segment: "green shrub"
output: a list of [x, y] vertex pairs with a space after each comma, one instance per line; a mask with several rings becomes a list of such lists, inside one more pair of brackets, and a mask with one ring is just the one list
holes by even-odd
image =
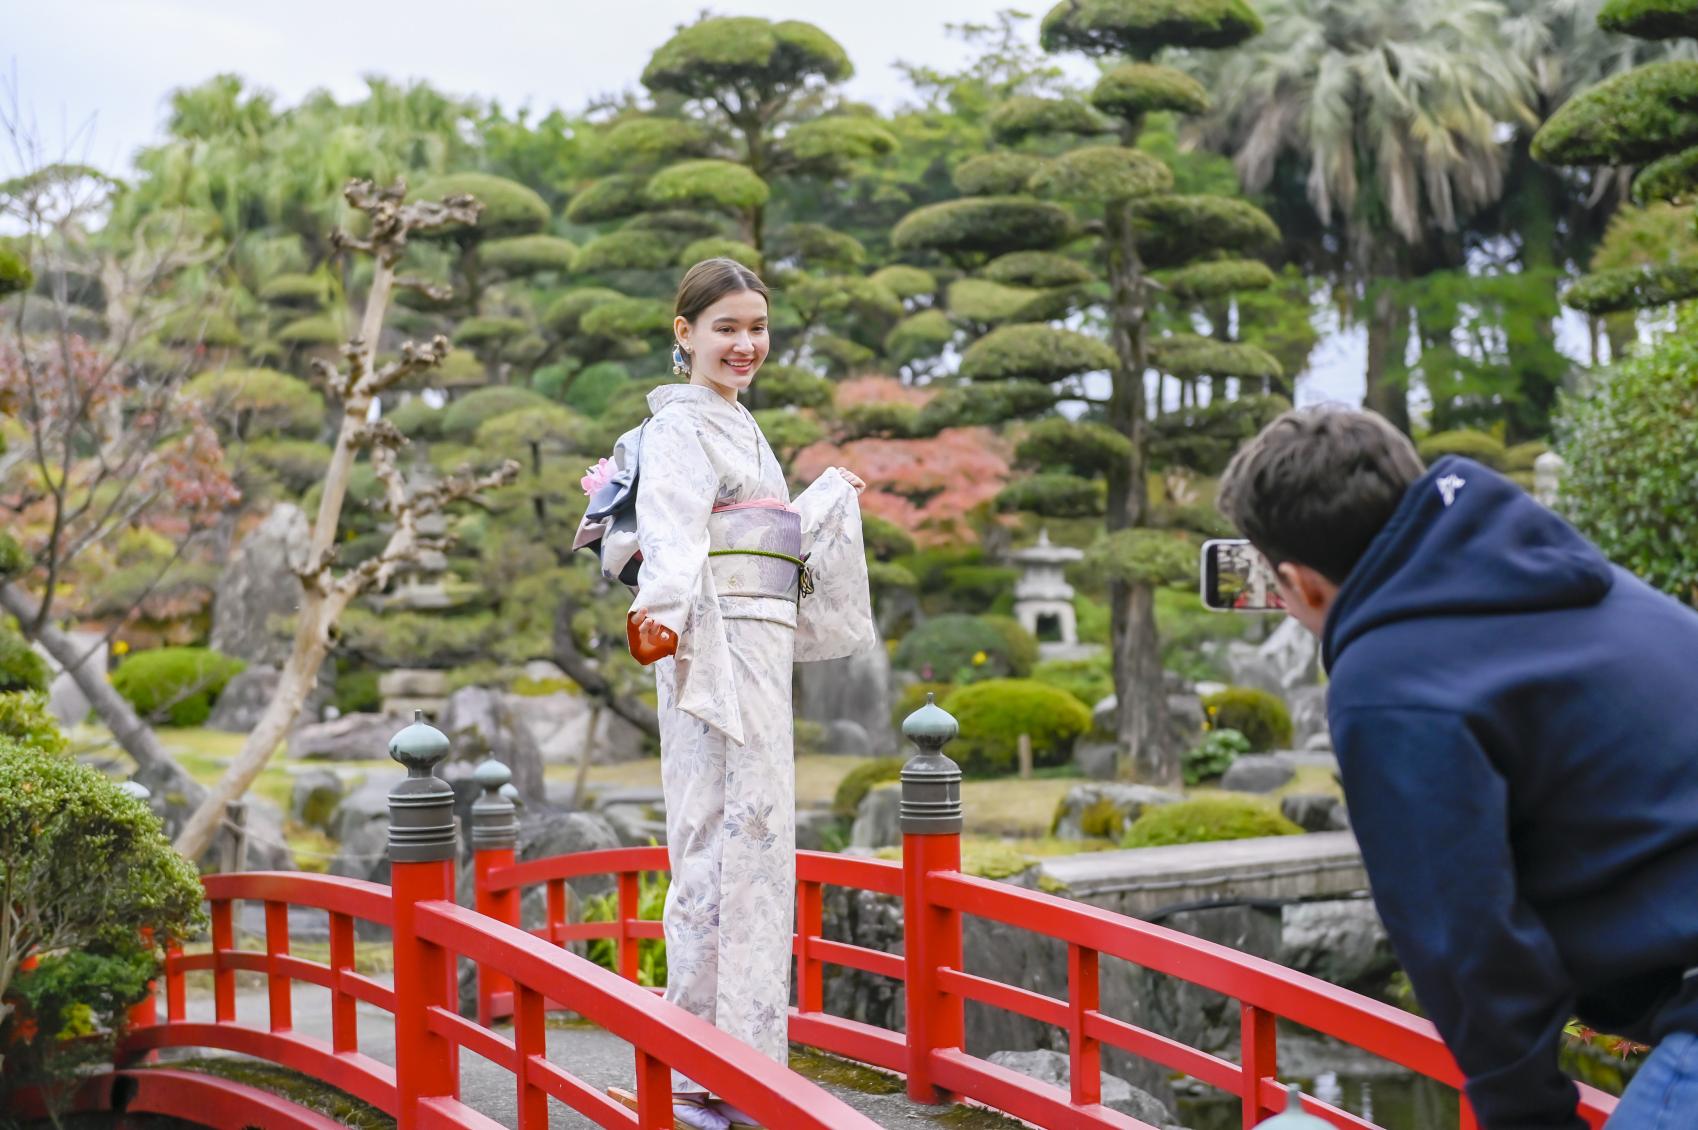
[[872, 514], [863, 514], [863, 537], [865, 548], [880, 560], [888, 560], [915, 552], [915, 542], [908, 532], [895, 523]]
[[1090, 658], [1046, 660], [1037, 664], [1030, 673], [1033, 679], [1067, 692], [1088, 708], [1093, 709], [1098, 702], [1114, 693], [1111, 656], [1106, 652]]
[[972, 615], [952, 614], [935, 617], [914, 628], [900, 643], [892, 660], [896, 667], [919, 674], [923, 678], [951, 678], [959, 671], [984, 669], [984, 673], [994, 676], [1010, 675], [1014, 670], [1006, 636], [996, 627]]
[[549, 406], [550, 402], [540, 394], [532, 390], [515, 386], [493, 386], [473, 391], [460, 398], [445, 410], [441, 423], [443, 438], [465, 442], [471, 440], [480, 426], [489, 420], [522, 409], [539, 409]]
[[[650, 987], [664, 987], [667, 982], [667, 957], [665, 943], [663, 939], [643, 939], [638, 944], [638, 984]], [[670, 879], [668, 872], [643, 873], [639, 878], [638, 919], [656, 922], [662, 918]], [[581, 918], [582, 922], [612, 922], [619, 917], [618, 895], [616, 891], [584, 900]], [[613, 938], [597, 938], [588, 943], [585, 954], [590, 960], [610, 970], [617, 971], [618, 946]]]
[[375, 712], [380, 709], [382, 698], [379, 688], [381, 671], [367, 668], [340, 672], [337, 677], [335, 692], [335, 704], [340, 714]]
[[1220, 841], [1302, 833], [1301, 827], [1256, 800], [1245, 797], [1223, 796], [1198, 798], [1174, 804], [1157, 806], [1147, 809], [1133, 824], [1122, 841], [1122, 846], [1128, 848]]
[[46, 695], [35, 691], [0, 693], [0, 739], [10, 739], [20, 744], [54, 753], [62, 753], [69, 749], [69, 744], [48, 709]]
[[1018, 739], [1023, 733], [1031, 738], [1034, 766], [1063, 765], [1070, 757], [1075, 739], [1091, 730], [1092, 712], [1067, 692], [1030, 679], [991, 679], [955, 690], [942, 705], [960, 724], [960, 736], [948, 750], [966, 773], [984, 775], [1007, 773], [1016, 767]]
[[1423, 461], [1430, 463], [1445, 455], [1455, 455], [1465, 457], [1495, 469], [1501, 469], [1505, 467], [1506, 453], [1503, 442], [1495, 436], [1479, 431], [1462, 429], [1431, 434], [1423, 439], [1416, 446]]
[[854, 819], [860, 804], [870, 790], [877, 785], [899, 779], [904, 760], [900, 757], [881, 757], [865, 763], [851, 770], [839, 783], [833, 799], [833, 812], [845, 819]]
[[1698, 608], [1698, 538], [1693, 537], [1693, 484], [1698, 481], [1698, 429], [1693, 426], [1694, 403], [1698, 403], [1698, 333], [1689, 323], [1656, 346], [1631, 357], [1600, 377], [1590, 395], [1563, 399], [1559, 414], [1560, 451], [1568, 464], [1562, 479], [1560, 506], [1565, 515], [1615, 561], [1663, 591]]
[[[1039, 651], [1038, 641], [1016, 618], [1006, 615], [987, 614], [979, 618], [1000, 634], [1010, 673], [1017, 678], [1027, 678], [1038, 661]], [[989, 591], [994, 595], [1004, 595], [1012, 586], [1013, 576], [1008, 576], [1005, 583], [1000, 579], [991, 580], [996, 587]], [[983, 569], [988, 567], [960, 567]], [[951, 570], [952, 581], [956, 570]]]
[[1182, 772], [1186, 784], [1193, 785], [1224, 774], [1240, 754], [1250, 752], [1250, 742], [1242, 733], [1233, 729], [1214, 729], [1205, 734], [1203, 741], [1182, 755]]
[[22, 636], [5, 625], [0, 623], [0, 693], [33, 691], [45, 693], [51, 680], [51, 672], [45, 661]]
[[[145, 926], [159, 939], [193, 937], [204, 925], [201, 884], [195, 866], [172, 849], [155, 814], [102, 774], [66, 756], [0, 737], [0, 874], [5, 875], [12, 929], [0, 931], [0, 997], [20, 1008], [0, 1028], [0, 1042], [6, 1043], [6, 1077], [0, 1086], [63, 1080], [84, 1063], [109, 1059], [126, 1009], [143, 995], [148, 978], [157, 971], [157, 950], [140, 939]], [[41, 959], [33, 970], [17, 972], [30, 956]], [[34, 1021], [34, 1037], [24, 1036], [24, 1020]], [[0, 1110], [11, 1107], [0, 1093]]]
[[163, 721], [178, 727], [198, 726], [205, 722], [216, 699], [230, 680], [245, 669], [247, 663], [208, 648], [190, 647], [168, 647], [133, 653], [113, 674], [111, 680], [114, 687], [143, 717], [154, 723]]
[[1293, 737], [1293, 726], [1285, 704], [1275, 695], [1257, 688], [1229, 687], [1204, 698], [1202, 702], [1209, 730], [1237, 730], [1249, 741], [1251, 750], [1258, 752], [1289, 747]]

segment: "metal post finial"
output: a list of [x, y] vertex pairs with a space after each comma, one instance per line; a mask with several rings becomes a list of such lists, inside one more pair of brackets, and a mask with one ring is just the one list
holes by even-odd
[[511, 772], [508, 766], [491, 757], [478, 765], [473, 774], [474, 781], [484, 791], [471, 807], [472, 845], [474, 850], [513, 848], [517, 845], [518, 829], [515, 804], [509, 795]]
[[423, 720], [423, 711], [415, 711], [415, 721], [390, 739], [389, 756], [406, 768], [409, 775], [389, 792], [389, 857], [394, 862], [427, 862], [454, 858], [456, 839], [453, 811], [454, 794], [450, 784], [433, 775], [433, 770], [449, 753], [450, 743], [446, 735]]
[[901, 826], [904, 834], [937, 835], [959, 835], [963, 826], [960, 792], [961, 770], [941, 749], [960, 732], [956, 719], [937, 705], [934, 694], [928, 692], [926, 703], [904, 720], [902, 732], [915, 746], [917, 751], [901, 770]]

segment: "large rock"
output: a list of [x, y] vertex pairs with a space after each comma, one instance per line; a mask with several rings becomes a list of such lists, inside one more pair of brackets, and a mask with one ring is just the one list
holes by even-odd
[[[520, 829], [519, 858], [523, 861], [579, 852], [621, 847], [616, 831], [605, 817], [597, 813], [572, 812], [568, 813], [544, 813], [523, 818]], [[613, 877], [606, 875], [593, 875], [574, 880], [568, 884], [579, 898], [594, 897], [614, 890]]]
[[331, 760], [373, 760], [387, 757], [390, 739], [411, 721], [395, 716], [367, 713], [353, 713], [331, 721], [300, 727], [291, 733], [288, 740], [288, 755], [292, 758]]
[[[1199, 694], [1193, 689], [1173, 689], [1170, 683], [1166, 698], [1168, 725], [1166, 743], [1168, 751], [1176, 756], [1195, 746], [1203, 736], [1204, 714]], [[1093, 707], [1093, 732], [1099, 738], [1111, 738], [1116, 733], [1118, 704], [1117, 695], [1108, 695]], [[1086, 776], [1096, 776], [1088, 771]]]
[[1319, 644], [1316, 637], [1295, 620], [1288, 618], [1279, 625], [1262, 644], [1255, 645], [1235, 640], [1226, 646], [1224, 658], [1233, 684], [1243, 686], [1256, 687], [1283, 696], [1296, 687], [1316, 683], [1319, 673]]
[[[246, 733], [254, 729], [276, 695], [281, 677], [280, 668], [267, 664], [251, 666], [231, 679], [220, 694], [206, 724], [207, 728], [226, 732]], [[291, 725], [295, 728], [315, 724], [332, 697], [327, 681], [330, 666], [326, 665], [321, 669], [314, 688]]]
[[591, 761], [596, 764], [627, 761], [643, 756], [647, 745], [646, 735], [634, 725], [605, 708], [596, 710], [597, 703], [589, 696], [579, 693], [557, 693], [543, 696], [508, 695], [504, 697], [515, 717], [529, 732], [544, 762], [551, 764], [577, 764], [591, 735], [592, 718], [594, 723], [594, 742]]
[[328, 833], [335, 827], [334, 816], [345, 792], [341, 777], [333, 771], [325, 768], [312, 768], [293, 776], [291, 786], [290, 816], [296, 823], [319, 828]]
[[828, 838], [841, 842], [841, 819], [829, 808], [798, 809], [795, 826], [796, 846], [798, 850], [826, 850]]
[[466, 686], [452, 694], [438, 726], [449, 737], [453, 759], [477, 762], [492, 757], [507, 765], [512, 773], [512, 783], [526, 802], [541, 803], [545, 798], [542, 755], [531, 731], [522, 720], [520, 710], [515, 704], [525, 701], [482, 686]]
[[1346, 830], [1349, 826], [1343, 803], [1337, 797], [1327, 794], [1292, 794], [1281, 799], [1281, 814], [1308, 832]]
[[[1108, 1108], [1154, 1126], [1170, 1126], [1172, 1116], [1166, 1104], [1151, 1093], [1134, 1086], [1126, 1080], [1105, 1071], [1101, 1073], [1101, 1103]], [[991, 1062], [1066, 1092], [1070, 1086], [1070, 1063], [1068, 1054], [1055, 1050], [1039, 1049], [1024, 1051], [999, 1051], [985, 1057]]]
[[275, 505], [261, 524], [247, 535], [220, 576], [215, 593], [210, 647], [253, 664], [284, 665], [293, 643], [287, 630], [279, 630], [278, 624], [299, 612], [303, 591], [295, 569], [304, 567], [310, 547], [311, 529], [304, 511], [288, 502]]
[[900, 806], [901, 802], [901, 791], [899, 783], [888, 783], [871, 788], [860, 802], [850, 835], [850, 843], [852, 847], [877, 848], [901, 844]]
[[892, 710], [890, 661], [882, 639], [876, 639], [870, 647], [849, 656], [838, 659], [798, 664], [795, 676], [795, 700], [797, 717], [827, 726], [829, 752], [862, 753], [864, 748], [833, 748], [829, 739], [833, 723], [846, 720], [858, 726], [866, 741], [864, 753], [881, 754], [896, 752], [897, 734], [889, 722]]
[[[52, 676], [48, 692], [48, 709], [63, 728], [75, 726], [86, 720], [92, 708], [92, 703], [77, 684], [72, 674], [53, 659], [38, 642], [31, 646], [46, 661]], [[77, 649], [77, 654], [83, 657], [77, 669], [97, 673], [102, 679], [110, 664], [109, 651], [104, 632], [66, 631], [65, 635]]]
[[400, 772], [370, 774], [358, 787], [344, 796], [331, 817], [332, 834], [339, 842], [339, 851], [328, 867], [331, 874], [387, 884], [391, 878], [387, 848], [389, 821], [388, 791], [403, 777]]
[[1327, 692], [1325, 686], [1310, 685], [1297, 687], [1286, 692], [1286, 702], [1293, 726], [1295, 748], [1309, 748], [1309, 743], [1317, 738], [1325, 738], [1330, 749], [1330, 735], [1326, 704]]
[[1142, 785], [1109, 783], [1072, 786], [1058, 806], [1052, 834], [1061, 839], [1118, 838], [1150, 806], [1175, 803], [1184, 799], [1180, 794]]
[[1114, 780], [1118, 774], [1118, 767], [1122, 759], [1122, 748], [1117, 741], [1110, 740], [1092, 740], [1075, 743], [1072, 760], [1082, 776], [1094, 780]]
[[293, 851], [287, 841], [284, 814], [276, 805], [250, 794], [244, 798], [243, 820], [246, 838], [242, 865], [245, 870], [296, 870]]
[[825, 752], [857, 756], [870, 756], [878, 752], [867, 728], [860, 723], [849, 719], [835, 719], [825, 725], [823, 744]]
[[1221, 778], [1220, 787], [1228, 791], [1263, 793], [1274, 791], [1290, 781], [1295, 775], [1295, 770], [1288, 759], [1278, 754], [1247, 754], [1237, 757]]
[[1282, 928], [1278, 962], [1339, 985], [1349, 987], [1376, 983], [1398, 969], [1385, 929], [1369, 899], [1292, 903], [1282, 908]]

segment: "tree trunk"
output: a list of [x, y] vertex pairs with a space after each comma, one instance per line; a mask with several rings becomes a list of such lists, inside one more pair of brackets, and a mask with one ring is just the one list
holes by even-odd
[[[1124, 464], [1110, 469], [1108, 523], [1109, 530], [1135, 529], [1145, 523], [1148, 500], [1147, 471], [1148, 420], [1144, 382], [1146, 363], [1146, 314], [1143, 271], [1136, 249], [1129, 206], [1119, 205], [1108, 215], [1107, 258], [1111, 289], [1112, 337], [1118, 359], [1109, 408], [1110, 424], [1131, 440], [1131, 454]], [[1159, 642], [1155, 626], [1153, 589], [1149, 584], [1113, 581], [1109, 588], [1114, 676], [1118, 703], [1116, 732], [1129, 761], [1119, 769], [1151, 784], [1172, 785], [1180, 781], [1179, 764], [1166, 747], [1167, 715]]]
[[29, 631], [40, 608], [34, 599], [16, 583], [0, 585], [0, 605], [23, 625], [29, 638], [39, 643], [71, 676], [124, 751], [137, 763], [136, 777], [162, 801], [177, 793], [188, 803], [199, 803], [206, 791], [183, 770], [165, 750], [156, 734], [109, 682], [104, 673], [86, 662], [82, 648], [49, 622]]
[[639, 700], [617, 693], [615, 689], [579, 649], [572, 627], [576, 604], [563, 594], [557, 608], [553, 631], [553, 661], [586, 693], [602, 703], [616, 715], [635, 725], [646, 734], [658, 740], [659, 735], [658, 717], [655, 710]]
[[1377, 276], [1385, 282], [1377, 286], [1370, 284], [1368, 333], [1364, 405], [1380, 414], [1406, 434], [1410, 431], [1405, 358], [1408, 330], [1408, 315], [1406, 307], [1397, 293], [1396, 280], [1384, 274]]

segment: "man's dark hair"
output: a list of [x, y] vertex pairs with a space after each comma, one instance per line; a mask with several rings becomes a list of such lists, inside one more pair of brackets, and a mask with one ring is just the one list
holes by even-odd
[[1370, 411], [1331, 406], [1290, 411], [1278, 417], [1239, 450], [1223, 475], [1218, 500], [1220, 511], [1275, 565], [1288, 561], [1308, 566], [1340, 586], [1399, 505], [1408, 487], [1424, 474], [1425, 468], [1411, 441], [1382, 417]]

